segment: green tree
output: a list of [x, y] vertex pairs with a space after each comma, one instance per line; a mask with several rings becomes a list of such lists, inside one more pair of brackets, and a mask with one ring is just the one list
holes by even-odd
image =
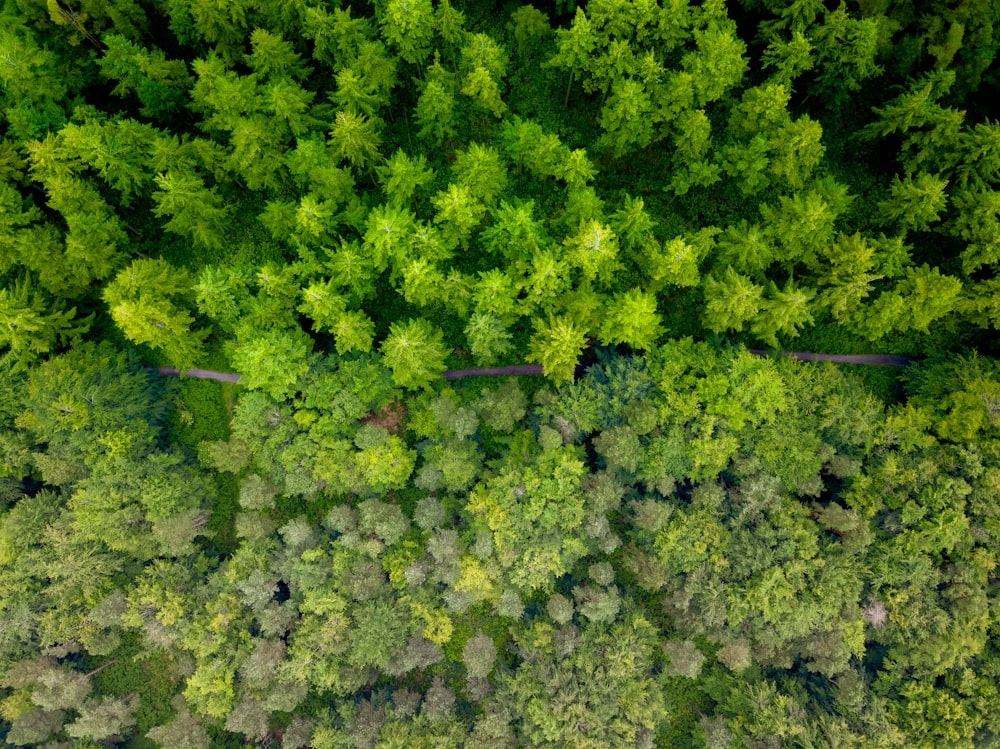
[[948, 198], [945, 192], [948, 181], [932, 174], [922, 173], [915, 178], [902, 179], [895, 177], [890, 187], [888, 199], [878, 204], [878, 210], [891, 221], [897, 221], [904, 229], [925, 230], [932, 224], [939, 220], [941, 212], [946, 208]]
[[610, 227], [596, 220], [580, 221], [577, 232], [563, 240], [566, 247], [565, 258], [572, 267], [579, 269], [584, 280], [606, 286], [610, 284], [613, 275], [619, 266], [618, 260], [619, 248], [617, 237]]
[[115, 735], [124, 733], [125, 729], [133, 725], [140, 701], [135, 696], [119, 699], [105, 696], [99, 699], [90, 700], [81, 707], [79, 717], [65, 727], [67, 734], [74, 738], [88, 738], [103, 740]]
[[653, 140], [655, 123], [653, 115], [654, 109], [652, 100], [640, 82], [633, 79], [620, 79], [611, 84], [611, 92], [601, 112], [600, 125], [607, 132], [598, 140], [598, 144], [608, 149], [618, 158], [636, 150], [648, 146]]
[[442, 225], [446, 236], [453, 245], [467, 242], [472, 230], [480, 223], [486, 212], [486, 208], [476, 196], [467, 184], [451, 184], [446, 190], [442, 190], [431, 199], [437, 211], [435, 222]]
[[419, 126], [418, 137], [428, 140], [439, 146], [456, 134], [455, 114], [458, 85], [455, 75], [444, 68], [436, 54], [434, 63], [429, 67], [423, 88], [417, 102], [415, 113], [416, 121]]
[[503, 192], [507, 179], [507, 170], [496, 150], [473, 142], [467, 150], [457, 153], [453, 169], [459, 185], [467, 187], [473, 197], [481, 201], [488, 206], [494, 205], [499, 194]]
[[152, 197], [156, 205], [153, 212], [158, 217], [169, 217], [164, 229], [184, 236], [202, 248], [212, 250], [222, 248], [224, 241], [224, 228], [228, 212], [222, 200], [214, 190], [206, 187], [203, 181], [197, 174], [187, 171], [169, 171], [155, 176], [157, 188]]
[[464, 332], [473, 356], [479, 366], [490, 366], [495, 364], [509, 352], [512, 346], [511, 341], [512, 337], [503, 323], [497, 316], [488, 312], [475, 312], [470, 316]]
[[168, 359], [182, 369], [190, 368], [203, 354], [204, 341], [209, 330], [192, 330], [193, 318], [183, 302], [190, 291], [186, 272], [169, 266], [164, 260], [135, 260], [105, 287], [103, 296], [116, 323], [130, 340], [161, 350]]
[[94, 315], [76, 321], [76, 309], [63, 310], [62, 305], [48, 300], [39, 292], [31, 288], [26, 277], [6, 288], [0, 288], [0, 352], [0, 365], [15, 371], [24, 370], [40, 357], [54, 352], [58, 347], [71, 341], [87, 331]]
[[297, 327], [273, 327], [261, 329], [246, 321], [237, 328], [235, 340], [229, 344], [230, 358], [234, 367], [241, 376], [241, 383], [252, 389], [262, 389], [273, 397], [280, 398], [290, 393], [298, 380], [308, 372], [308, 359], [313, 347], [313, 342], [306, 333]]
[[651, 294], [644, 292], [638, 288], [618, 294], [608, 306], [600, 331], [601, 343], [610, 344], [624, 343], [634, 349], [644, 349], [652, 347], [663, 331], [655, 297]]
[[382, 184], [382, 189], [393, 204], [401, 206], [406, 206], [410, 203], [416, 191], [423, 187], [433, 180], [435, 176], [434, 170], [428, 167], [428, 163], [425, 155], [419, 154], [415, 157], [408, 156], [401, 148], [382, 166], [376, 168], [377, 175]]
[[747, 323], [755, 319], [760, 312], [764, 288], [752, 282], [750, 278], [735, 272], [731, 266], [727, 266], [723, 277], [719, 280], [713, 275], [706, 277], [704, 285], [705, 305], [703, 321], [707, 328], [719, 334], [729, 330], [742, 331]]
[[378, 149], [381, 144], [381, 138], [377, 131], [375, 122], [362, 115], [349, 111], [338, 111], [329, 133], [330, 144], [337, 159], [346, 160], [359, 169], [363, 169], [377, 161], [379, 157]]
[[784, 289], [780, 289], [772, 282], [767, 296], [760, 301], [761, 312], [751, 325], [752, 333], [774, 348], [779, 346], [778, 335], [782, 334], [792, 337], [797, 336], [802, 326], [813, 323], [813, 318], [809, 308], [809, 303], [815, 296], [815, 290], [799, 288], [789, 280]]
[[113, 33], [104, 35], [102, 40], [106, 48], [98, 63], [102, 76], [117, 83], [112, 93], [121, 96], [136, 95], [142, 105], [140, 112], [143, 116], [156, 119], [170, 116], [183, 106], [185, 93], [192, 83], [187, 68], [182, 60], [169, 60], [161, 50], [137, 45], [121, 34]]
[[429, 322], [422, 318], [408, 320], [404, 323], [393, 323], [390, 327], [390, 333], [381, 346], [381, 351], [386, 363], [392, 370], [393, 381], [402, 388], [415, 389], [425, 387], [438, 378], [445, 369], [445, 360], [449, 353], [448, 348], [444, 345], [442, 333]]
[[379, 8], [379, 22], [384, 39], [397, 49], [401, 58], [408, 63], [422, 64], [430, 53], [435, 31], [434, 11], [430, 0], [390, 0]]
[[558, 384], [573, 381], [575, 374], [575, 369], [581, 354], [587, 343], [585, 332], [574, 324], [573, 320], [566, 316], [550, 316], [547, 321], [536, 321], [535, 330], [529, 345], [529, 358], [542, 365], [544, 375]]

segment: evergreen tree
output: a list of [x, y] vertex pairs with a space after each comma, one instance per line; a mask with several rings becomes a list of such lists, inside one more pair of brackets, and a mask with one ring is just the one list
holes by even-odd
[[162, 260], [136, 260], [105, 288], [103, 296], [116, 323], [130, 340], [161, 350], [168, 359], [182, 369], [189, 368], [202, 356], [204, 341], [208, 334], [208, 330], [191, 330], [193, 318], [182, 303], [190, 288], [186, 273], [170, 266]]

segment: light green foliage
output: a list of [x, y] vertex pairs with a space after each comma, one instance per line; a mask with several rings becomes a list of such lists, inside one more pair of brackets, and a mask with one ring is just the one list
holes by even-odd
[[507, 176], [505, 166], [501, 161], [498, 153], [493, 149], [473, 142], [467, 150], [459, 153], [456, 157], [453, 169], [459, 184], [468, 188], [472, 196], [487, 205], [494, 205], [497, 196], [504, 190]]
[[897, 221], [905, 228], [917, 230], [924, 230], [938, 220], [947, 203], [945, 191], [948, 181], [923, 172], [914, 179], [907, 178], [903, 180], [895, 178], [891, 186], [888, 199], [879, 205], [879, 209], [887, 218]]
[[70, 341], [87, 331], [93, 316], [75, 322], [76, 308], [64, 310], [48, 301], [24, 279], [10, 287], [0, 289], [0, 345], [5, 349], [0, 357], [0, 366], [8, 367], [15, 371], [23, 370], [43, 355], [51, 353], [60, 345]]
[[739, 331], [743, 330], [747, 322], [754, 320], [760, 311], [764, 289], [746, 277], [734, 271], [732, 267], [727, 265], [723, 279], [717, 279], [713, 276], [707, 277], [705, 281], [706, 308], [703, 320], [706, 327], [718, 333], [730, 330]]
[[358, 113], [347, 111], [340, 111], [336, 114], [329, 133], [330, 142], [334, 155], [339, 159], [348, 161], [357, 168], [362, 169], [378, 160], [381, 138], [376, 129], [375, 122]]
[[307, 334], [299, 328], [275, 328], [260, 330], [244, 324], [237, 332], [237, 339], [231, 349], [230, 356], [234, 366], [241, 374], [241, 383], [252, 389], [261, 389], [277, 398], [287, 394], [298, 379], [308, 372], [307, 359], [313, 345]]
[[761, 312], [750, 327], [753, 333], [772, 347], [779, 347], [778, 336], [782, 334], [791, 337], [797, 336], [801, 328], [813, 321], [808, 305], [815, 295], [815, 290], [799, 288], [790, 282], [782, 290], [772, 283], [768, 293], [760, 302]]
[[161, 350], [171, 363], [183, 369], [190, 368], [203, 354], [203, 345], [209, 331], [190, 329], [194, 320], [185, 307], [184, 298], [189, 290], [187, 273], [160, 260], [136, 260], [107, 285], [103, 295], [115, 322], [130, 340]]
[[[457, 104], [455, 97], [457, 85], [452, 77], [436, 62], [429, 72], [426, 84], [418, 100], [416, 108], [416, 121], [419, 126], [417, 134], [420, 138], [427, 139], [439, 146], [448, 138], [455, 134], [454, 111]], [[440, 71], [435, 74], [434, 67]]]
[[816, 49], [820, 71], [819, 80], [826, 90], [831, 91], [833, 100], [860, 89], [863, 81], [882, 72], [882, 68], [875, 62], [881, 35], [879, 25], [884, 17], [876, 16], [860, 19], [849, 17], [846, 6], [840, 6], [836, 10], [826, 13], [822, 24], [816, 28]]
[[395, 323], [391, 326], [389, 335], [382, 344], [381, 350], [386, 363], [392, 370], [394, 382], [401, 387], [415, 389], [425, 386], [440, 375], [445, 368], [445, 359], [449, 353], [444, 345], [441, 332], [424, 318], [410, 319], [404, 324]]
[[686, 54], [683, 59], [684, 69], [693, 76], [697, 104], [701, 106], [719, 99], [731, 88], [740, 82], [748, 66], [745, 56], [746, 46], [735, 34], [734, 23], [723, 26], [709, 25], [705, 30], [696, 30], [694, 34], [697, 50]]
[[410, 202], [415, 192], [432, 180], [434, 176], [434, 171], [428, 168], [427, 160], [422, 154], [412, 158], [402, 150], [398, 150], [383, 166], [377, 168], [376, 172], [383, 183], [383, 189], [392, 202], [398, 205], [405, 205]]
[[154, 212], [156, 216], [169, 218], [164, 228], [187, 238], [206, 250], [220, 248], [223, 243], [223, 226], [228, 213], [218, 194], [210, 188], [206, 188], [203, 181], [197, 174], [181, 171], [170, 171], [156, 175], [155, 180], [158, 189], [152, 194], [156, 205]]
[[461, 93], [470, 97], [477, 106], [489, 112], [498, 118], [502, 117], [507, 108], [506, 104], [502, 101], [498, 82], [485, 67], [477, 66], [469, 73], [464, 78], [461, 89]]
[[683, 287], [696, 286], [700, 280], [699, 265], [702, 255], [700, 247], [682, 237], [675, 237], [662, 246], [652, 245], [648, 247], [649, 257], [649, 273], [653, 281], [659, 284], [670, 284]]
[[533, 360], [541, 364], [545, 375], [557, 383], [569, 382], [574, 378], [576, 366], [586, 342], [583, 330], [575, 325], [573, 320], [566, 316], [552, 317], [546, 322], [537, 321], [535, 332], [530, 343], [530, 355]]
[[936, 269], [925, 264], [908, 271], [898, 285], [899, 292], [906, 300], [908, 311], [906, 322], [907, 326], [920, 331], [926, 331], [932, 322], [950, 313], [955, 307], [962, 288], [961, 282], [954, 277], [943, 275]]
[[[582, 748], [612, 747], [619, 748], [648, 745], [667, 713], [661, 694], [652, 681], [654, 627], [638, 614], [630, 614], [612, 624], [590, 626], [568, 654], [543, 641], [526, 639], [520, 643], [528, 656], [517, 671], [503, 679], [487, 704], [487, 708], [514, 710], [524, 717], [516, 726], [518, 742], [543, 747], [562, 746], [569, 742]], [[579, 683], [583, 689], [565, 700], [555, 699], [565, 679]], [[609, 669], [602, 665], [604, 657], [611, 656], [622, 665], [621, 669]], [[577, 728], [581, 720], [586, 722], [588, 730], [585, 735]], [[587, 673], [587, 678], [579, 679], [578, 673]]]
[[616, 296], [608, 306], [601, 328], [600, 337], [603, 343], [624, 343], [635, 349], [644, 349], [652, 346], [663, 332], [655, 297], [637, 288]]
[[437, 211], [435, 222], [441, 225], [446, 237], [454, 244], [466, 243], [472, 231], [480, 222], [486, 212], [486, 208], [467, 184], [451, 184], [448, 188], [435, 195], [432, 201]]
[[578, 229], [574, 235], [567, 237], [564, 243], [566, 247], [565, 257], [572, 267], [579, 269], [584, 280], [606, 285], [618, 266], [617, 258], [619, 251], [617, 237], [610, 227], [596, 220], [581, 221]]
[[434, 12], [430, 0], [389, 0], [382, 6], [379, 21], [384, 38], [398, 50], [402, 59], [409, 63], [422, 63], [429, 54], [434, 33]]
[[464, 332], [472, 354], [478, 364], [485, 366], [490, 366], [500, 360], [511, 348], [511, 335], [500, 318], [488, 312], [474, 312], [470, 316]]
[[649, 145], [654, 135], [652, 115], [653, 111], [653, 102], [639, 82], [631, 79], [621, 79], [613, 84], [610, 96], [601, 112], [600, 125], [606, 131], [598, 143], [612, 152], [616, 158]]

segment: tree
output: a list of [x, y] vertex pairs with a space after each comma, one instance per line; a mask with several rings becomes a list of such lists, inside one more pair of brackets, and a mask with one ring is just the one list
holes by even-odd
[[507, 106], [502, 102], [500, 88], [507, 66], [507, 59], [503, 48], [488, 35], [481, 33], [467, 35], [466, 44], [461, 48], [459, 69], [461, 80], [461, 93], [471, 97], [477, 107], [488, 111], [497, 117], [501, 117]]
[[603, 286], [609, 285], [612, 277], [619, 264], [617, 260], [619, 249], [616, 235], [610, 227], [594, 219], [581, 221], [575, 234], [568, 237], [563, 241], [566, 248], [565, 256], [568, 263], [581, 271], [582, 278], [589, 282], [595, 282]]
[[164, 228], [189, 239], [202, 248], [212, 250], [222, 248], [224, 241], [224, 228], [228, 212], [221, 199], [215, 191], [205, 186], [201, 178], [192, 171], [171, 171], [156, 175], [155, 180], [158, 190], [153, 192], [153, 199], [156, 204], [153, 213], [159, 217], [170, 216]]
[[472, 312], [464, 331], [473, 357], [480, 366], [490, 366], [496, 364], [511, 348], [511, 335], [502, 321], [496, 316], [489, 312]]
[[612, 82], [611, 93], [601, 112], [600, 125], [607, 132], [598, 140], [598, 144], [612, 151], [613, 155], [620, 158], [626, 154], [647, 146], [652, 142], [654, 135], [654, 107], [651, 99], [640, 82], [633, 79], [619, 79]]
[[124, 729], [132, 725], [134, 720], [134, 714], [139, 706], [139, 699], [131, 695], [120, 699], [105, 697], [88, 700], [82, 707], [78, 718], [66, 726], [66, 731], [69, 736], [76, 738], [88, 738], [103, 740], [124, 732]]
[[335, 340], [335, 346], [338, 354], [343, 355], [353, 351], [361, 353], [366, 353], [371, 350], [375, 334], [375, 323], [361, 310], [349, 310], [343, 312], [337, 317], [332, 329]]
[[378, 148], [381, 144], [381, 138], [376, 129], [375, 122], [360, 114], [349, 111], [338, 111], [329, 133], [330, 144], [337, 159], [346, 160], [359, 169], [363, 169], [378, 160], [379, 156]]
[[435, 55], [435, 61], [428, 69], [426, 79], [415, 109], [416, 121], [420, 128], [417, 133], [418, 137], [429, 140], [439, 146], [443, 144], [445, 139], [453, 137], [456, 132], [454, 117], [458, 87], [455, 75], [446, 70], [440, 63], [439, 57]]
[[390, 327], [390, 333], [381, 346], [381, 351], [386, 363], [392, 370], [393, 381], [401, 387], [412, 389], [425, 387], [435, 380], [445, 369], [445, 360], [449, 352], [443, 341], [442, 333], [424, 318], [409, 319], [404, 323], [393, 323]]
[[45, 354], [54, 353], [55, 349], [73, 340], [87, 331], [94, 315], [76, 321], [76, 307], [64, 311], [61, 304], [51, 302], [30, 286], [25, 277], [8, 288], [0, 288], [0, 352], [0, 365], [15, 371], [22, 371]]
[[472, 190], [465, 184], [450, 184], [448, 189], [440, 192], [431, 199], [437, 211], [435, 222], [443, 226], [446, 236], [453, 245], [466, 242], [474, 228], [479, 224], [486, 212], [486, 208], [473, 194]]
[[489, 112], [498, 118], [502, 117], [507, 108], [501, 97], [499, 84], [488, 69], [481, 66], [477, 66], [465, 76], [462, 82], [461, 93], [470, 97], [477, 106]]
[[684, 55], [682, 62], [684, 69], [693, 76], [697, 105], [703, 106], [719, 99], [731, 88], [740, 82], [748, 66], [745, 43], [735, 35], [734, 23], [723, 25], [711, 25], [704, 29], [695, 30], [694, 35], [697, 50]]
[[835, 10], [826, 13], [822, 24], [814, 28], [814, 38], [820, 72], [818, 79], [832, 101], [838, 103], [845, 100], [849, 92], [859, 90], [863, 81], [881, 73], [884, 69], [875, 62], [878, 51], [881, 32], [879, 27], [885, 16], [875, 15], [860, 19], [849, 18], [846, 6], [840, 6]]
[[401, 148], [382, 166], [376, 168], [376, 173], [382, 184], [382, 189], [393, 204], [400, 206], [407, 206], [411, 201], [415, 192], [433, 180], [435, 176], [434, 170], [429, 168], [426, 157], [420, 153], [415, 157], [408, 156]]
[[717, 279], [713, 274], [706, 277], [704, 285], [706, 307], [703, 316], [703, 321], [707, 328], [717, 333], [723, 333], [729, 330], [742, 331], [747, 323], [755, 319], [760, 310], [764, 288], [752, 282], [750, 278], [735, 272], [731, 266], [727, 266], [723, 278]]
[[230, 344], [230, 357], [234, 366], [241, 376], [241, 383], [252, 389], [262, 389], [273, 397], [280, 398], [290, 393], [297, 381], [309, 371], [308, 357], [313, 347], [313, 342], [306, 333], [297, 327], [274, 327], [261, 329], [244, 322], [237, 328], [235, 341]]
[[430, 0], [389, 0], [380, 8], [379, 21], [384, 39], [397, 49], [401, 58], [408, 63], [422, 64], [429, 54], [435, 31], [434, 24], [434, 12]]
[[543, 374], [558, 384], [573, 381], [575, 374], [575, 369], [581, 354], [587, 343], [584, 331], [577, 327], [572, 319], [566, 316], [550, 316], [547, 321], [535, 321], [535, 332], [530, 341], [529, 353], [530, 359], [543, 365]]
[[815, 290], [798, 288], [790, 280], [781, 291], [772, 281], [768, 295], [760, 302], [761, 312], [751, 326], [752, 333], [774, 348], [779, 346], [778, 335], [783, 334], [794, 337], [804, 325], [813, 323], [813, 319], [808, 307], [809, 303], [815, 296]]
[[928, 229], [931, 224], [939, 220], [941, 212], [945, 209], [948, 199], [945, 191], [948, 181], [932, 174], [922, 173], [915, 178], [907, 177], [901, 180], [897, 175], [892, 182], [888, 199], [877, 204], [879, 211], [892, 221], [897, 221], [903, 228], [921, 231]]
[[467, 150], [457, 153], [453, 169], [459, 185], [467, 187], [473, 197], [490, 206], [495, 204], [497, 196], [503, 192], [507, 179], [507, 171], [497, 151], [490, 147], [485, 147], [477, 143], [472, 143]]
[[925, 333], [932, 322], [952, 312], [956, 307], [962, 288], [961, 281], [953, 277], [941, 274], [939, 270], [925, 265], [909, 269], [897, 288], [907, 302], [908, 314], [907, 326]]
[[137, 45], [121, 34], [112, 33], [104, 36], [102, 40], [106, 48], [99, 62], [101, 74], [106, 78], [118, 82], [112, 93], [121, 96], [136, 95], [142, 105], [141, 114], [154, 119], [168, 117], [182, 107], [185, 94], [192, 81], [183, 60], [169, 60], [161, 50]]
[[472, 678], [486, 678], [492, 670], [496, 659], [497, 653], [494, 641], [482, 632], [478, 632], [467, 640], [462, 653], [462, 657], [468, 676]]
[[245, 63], [264, 79], [276, 80], [286, 78], [300, 82], [308, 76], [310, 69], [303, 63], [299, 54], [295, 52], [294, 46], [280, 35], [262, 28], [255, 28], [250, 36], [251, 53], [244, 56]]
[[135, 260], [105, 288], [103, 296], [116, 323], [130, 340], [161, 350], [170, 361], [182, 369], [190, 368], [203, 354], [204, 339], [208, 336], [208, 330], [191, 330], [193, 318], [180, 302], [188, 295], [190, 289], [186, 273], [170, 266], [163, 260]]
[[[515, 724], [517, 743], [543, 747], [553, 747], [571, 744], [582, 749], [619, 748], [651, 745], [657, 729], [666, 719], [667, 711], [663, 692], [652, 678], [653, 654], [656, 640], [653, 625], [637, 614], [626, 614], [611, 624], [600, 624], [585, 628], [569, 651], [558, 649], [558, 638], [549, 639], [547, 646], [525, 637], [518, 642], [525, 656], [518, 669], [501, 679], [494, 695], [486, 700], [486, 711], [508, 709], [522, 718]], [[625, 667], [620, 670], [607, 669], [600, 665], [603, 656], [627, 652], [630, 656], [618, 662]]]
[[569, 29], [556, 29], [556, 37], [557, 53], [543, 64], [547, 66], [560, 67], [570, 71], [565, 97], [564, 107], [568, 106], [569, 99], [576, 70], [588, 71], [592, 63], [591, 54], [595, 48], [598, 41], [587, 16], [582, 8], [576, 8], [574, 18]]
[[662, 327], [655, 297], [651, 294], [643, 292], [639, 287], [615, 296], [608, 309], [600, 330], [601, 343], [611, 344], [624, 343], [634, 349], [651, 348], [662, 333]]

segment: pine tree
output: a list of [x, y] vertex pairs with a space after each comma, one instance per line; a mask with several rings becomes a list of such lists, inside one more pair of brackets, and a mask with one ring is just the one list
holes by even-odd
[[0, 352], [0, 365], [15, 372], [27, 369], [34, 361], [86, 332], [94, 316], [75, 321], [76, 309], [63, 310], [61, 305], [45, 299], [43, 295], [29, 285], [28, 279], [24, 278], [10, 286], [0, 289]]
[[174, 364], [183, 369], [192, 367], [203, 354], [204, 341], [210, 331], [191, 329], [194, 319], [190, 314], [184, 301], [190, 290], [186, 273], [180, 269], [172, 268], [164, 260], [135, 260], [105, 288], [103, 296], [116, 323], [130, 340], [159, 349]]
[[948, 198], [945, 192], [948, 181], [932, 174], [921, 173], [914, 178], [907, 177], [903, 179], [895, 177], [890, 187], [889, 198], [878, 204], [879, 211], [890, 220], [897, 221], [905, 229], [920, 231], [928, 229], [930, 225], [939, 220], [941, 212], [946, 208]]
[[652, 347], [663, 331], [660, 315], [657, 310], [656, 298], [651, 294], [637, 288], [618, 294], [607, 307], [606, 315], [600, 329], [601, 343], [610, 344], [624, 343], [634, 349], [646, 349]]
[[401, 58], [408, 63], [422, 64], [429, 54], [435, 32], [435, 23], [434, 12], [430, 0], [388, 0], [381, 9], [379, 21], [383, 36], [386, 40], [397, 49]]
[[789, 280], [784, 289], [779, 289], [772, 281], [768, 294], [761, 302], [761, 312], [753, 322], [751, 329], [756, 336], [775, 348], [779, 346], [778, 335], [782, 334], [794, 337], [804, 325], [811, 324], [813, 319], [808, 303], [815, 297], [815, 290], [799, 288]]
[[163, 228], [188, 238], [205, 249], [220, 249], [224, 243], [224, 227], [228, 212], [221, 199], [213, 189], [206, 188], [201, 178], [196, 173], [183, 171], [169, 171], [156, 175], [155, 180], [158, 190], [153, 193], [153, 199], [156, 204], [153, 215], [170, 218]]
[[444, 345], [442, 333], [426, 320], [419, 318], [391, 324], [389, 335], [381, 345], [381, 351], [386, 363], [392, 370], [394, 382], [401, 387], [412, 389], [419, 389], [432, 383], [445, 369], [445, 359], [450, 352]]
[[587, 343], [584, 331], [575, 325], [573, 320], [567, 316], [550, 316], [547, 321], [536, 321], [534, 334], [529, 345], [529, 359], [543, 365], [543, 374], [557, 384], [571, 382], [575, 376], [575, 369], [581, 354]]
[[329, 134], [333, 154], [339, 159], [346, 160], [359, 169], [363, 169], [377, 161], [379, 157], [378, 149], [381, 144], [381, 138], [376, 129], [375, 122], [362, 115], [349, 111], [338, 111]]
[[719, 280], [713, 275], [706, 277], [704, 286], [706, 307], [703, 316], [703, 321], [706, 327], [718, 333], [723, 333], [729, 330], [742, 331], [745, 325], [756, 317], [760, 310], [764, 289], [745, 276], [738, 274], [731, 266], [727, 266], [723, 277]]

